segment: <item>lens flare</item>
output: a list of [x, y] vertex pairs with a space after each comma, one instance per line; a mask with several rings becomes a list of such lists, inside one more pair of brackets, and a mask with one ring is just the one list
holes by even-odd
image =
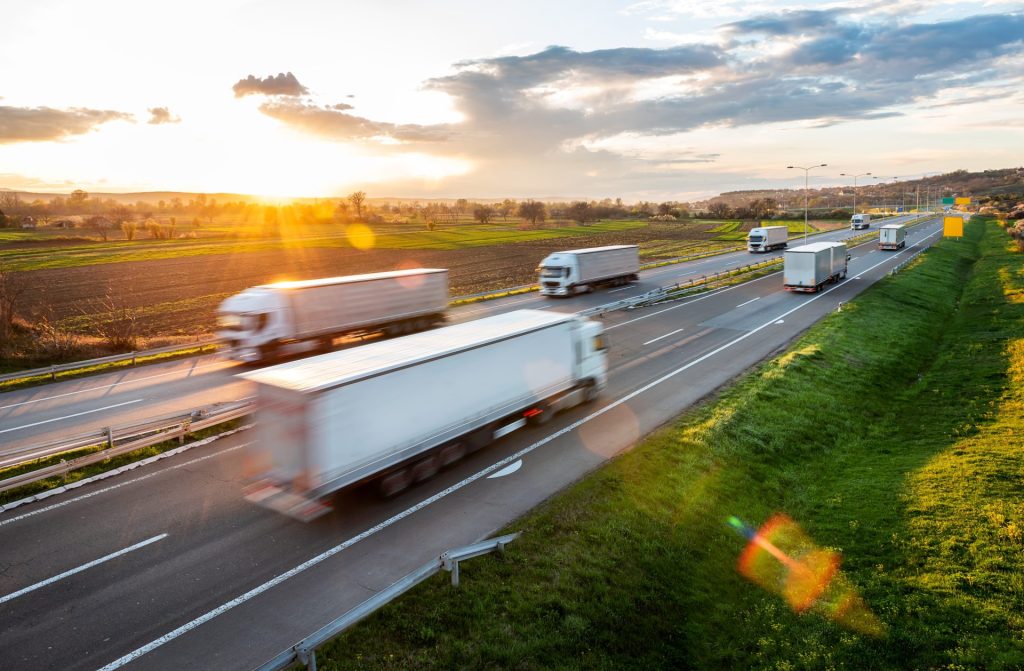
[[800, 527], [786, 515], [776, 514], [756, 531], [734, 516], [727, 520], [728, 525], [749, 541], [738, 559], [738, 570], [743, 576], [771, 592], [780, 596], [798, 613], [813, 612], [828, 618], [849, 629], [872, 636], [885, 635], [885, 626], [873, 613], [857, 592], [852, 583], [839, 571], [840, 559], [838, 553], [818, 547]]
[[349, 243], [356, 249], [364, 251], [374, 248], [376, 235], [371, 228], [363, 224], [357, 223], [346, 225], [345, 232]]

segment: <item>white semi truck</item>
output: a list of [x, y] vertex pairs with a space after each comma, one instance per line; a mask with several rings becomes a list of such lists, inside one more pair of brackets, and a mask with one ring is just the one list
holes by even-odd
[[784, 254], [784, 288], [788, 291], [817, 292], [826, 283], [837, 282], [847, 276], [849, 256], [844, 242], [816, 242], [789, 249]]
[[850, 224], [850, 228], [853, 230], [866, 229], [870, 227], [872, 214], [855, 214], [851, 217]]
[[610, 246], [563, 251], [553, 253], [544, 258], [538, 269], [540, 293], [546, 296], [567, 296], [590, 291], [596, 287], [604, 285], [619, 286], [638, 279], [639, 267], [639, 254], [637, 245], [616, 245]]
[[879, 236], [878, 249], [883, 250], [897, 250], [906, 246], [906, 229], [904, 225], [898, 224], [888, 224], [879, 228]]
[[349, 334], [385, 331], [392, 335], [424, 330], [444, 321], [448, 300], [448, 271], [444, 269], [412, 269], [371, 274], [277, 283], [253, 287], [228, 298], [220, 305], [218, 313], [218, 336], [232, 358], [246, 362], [274, 361], [283, 355], [312, 350], [329, 351], [335, 338]]
[[751, 229], [747, 235], [748, 251], [752, 253], [761, 252], [767, 252], [775, 249], [788, 247], [788, 226], [770, 226], [768, 227], [759, 227]]
[[535, 310], [521, 310], [243, 373], [241, 377], [256, 384], [256, 436], [247, 459], [250, 473], [258, 476], [247, 492], [249, 500], [301, 519], [308, 519], [328, 510], [325, 498], [342, 488], [374, 481], [382, 494], [393, 495], [471, 452], [528, 423], [542, 423], [558, 411], [595, 398], [606, 385], [606, 348], [602, 324], [575, 315]]

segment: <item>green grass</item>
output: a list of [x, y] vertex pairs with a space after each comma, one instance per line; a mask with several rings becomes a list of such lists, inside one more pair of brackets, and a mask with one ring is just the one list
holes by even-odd
[[710, 229], [710, 232], [721, 233], [730, 233], [735, 231], [742, 225], [742, 221], [726, 221]]
[[[732, 385], [717, 400], [689, 412], [630, 451], [509, 527], [526, 532], [500, 557], [479, 558], [463, 564], [461, 588], [447, 587], [447, 574], [429, 581], [329, 645], [320, 656], [320, 668], [448, 669], [471, 668], [1017, 669], [1024, 667], [1024, 495], [1019, 442], [1024, 432], [1024, 255], [1008, 253], [1007, 237], [991, 222], [975, 222], [961, 241], [942, 241], [904, 273], [886, 279], [809, 330], [788, 351]], [[724, 524], [731, 514], [758, 525], [780, 510], [788, 514], [820, 545], [842, 553], [844, 575], [888, 629], [882, 638], [860, 635], [816, 614], [797, 615], [780, 599], [738, 576], [735, 562], [745, 542]]]
[[[266, 251], [317, 248], [349, 248], [354, 246], [340, 226], [330, 234], [292, 239], [212, 240], [149, 240], [99, 242], [58, 247], [6, 249], [0, 246], [0, 259], [8, 270], [32, 270], [75, 267], [106, 263], [141, 261], [222, 254], [236, 254]], [[438, 230], [389, 233], [383, 232], [356, 240], [356, 246], [368, 245], [373, 248], [450, 250], [531, 241], [586, 236], [625, 231], [646, 227], [648, 222], [632, 220], [606, 220], [586, 226], [568, 226], [520, 230], [509, 224], [469, 225]]]

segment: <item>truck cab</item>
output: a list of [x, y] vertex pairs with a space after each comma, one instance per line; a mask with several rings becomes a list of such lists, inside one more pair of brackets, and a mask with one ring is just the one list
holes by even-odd
[[606, 387], [607, 381], [607, 359], [608, 341], [604, 331], [604, 327], [600, 322], [589, 320], [581, 320], [580, 324], [579, 355], [577, 359], [577, 379], [593, 381], [588, 392], [594, 396]]
[[218, 309], [217, 324], [217, 336], [226, 346], [233, 357], [244, 362], [252, 363], [268, 358], [274, 358], [278, 343], [288, 335], [285, 322], [287, 311], [281, 300], [280, 294], [264, 290], [260, 287], [254, 287], [246, 290], [223, 301]]
[[855, 214], [851, 217], [850, 224], [851, 231], [852, 230], [866, 229], [870, 227], [871, 215], [869, 214]]
[[543, 295], [568, 296], [575, 293], [575, 285], [580, 282], [580, 272], [578, 259], [575, 255], [569, 254], [554, 253], [547, 256], [541, 263], [538, 269], [540, 282], [540, 290]]

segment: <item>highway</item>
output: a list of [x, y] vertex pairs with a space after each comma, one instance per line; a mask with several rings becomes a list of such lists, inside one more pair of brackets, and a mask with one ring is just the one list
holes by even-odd
[[[782, 348], [803, 331], [885, 275], [891, 267], [940, 238], [941, 219], [914, 227], [905, 250], [883, 253], [870, 244], [854, 248], [848, 279], [815, 295], [782, 292], [780, 273], [676, 302], [609, 314], [603, 319], [611, 341], [609, 387], [596, 403], [559, 415], [543, 426], [519, 430], [397, 497], [385, 500], [363, 490], [348, 491], [336, 501], [336, 511], [307, 525], [249, 505], [241, 496], [244, 447], [253, 435], [246, 431], [147, 467], [4, 513], [0, 519], [0, 668], [109, 669], [253, 668], [442, 551], [485, 537], [624, 449], [704, 396]], [[231, 377], [236, 367], [215, 358], [205, 357], [0, 395], [0, 442], [34, 441], [163, 412], [248, 395], [246, 387]], [[521, 296], [455, 310], [456, 321], [523, 306], [575, 311], [696, 274], [749, 262], [752, 255], [742, 253], [648, 271], [630, 291], [597, 293], [563, 301]], [[522, 466], [508, 475], [494, 478], [516, 463]], [[462, 580], [473, 580], [470, 564]], [[827, 235], [846, 238], [849, 230]]]
[[[217, 403], [242, 399], [251, 393], [248, 386], [234, 378], [240, 366], [217, 355], [208, 355], [27, 389], [0, 394], [0, 458], [5, 452], [82, 433], [97, 431], [108, 426], [124, 426]], [[550, 298], [534, 293], [481, 302], [456, 308], [450, 312], [449, 321], [455, 323], [517, 309], [530, 308], [572, 312], [647, 292], [657, 287], [686, 281], [723, 270], [782, 256], [780, 251], [767, 254], [756, 254], [740, 251], [643, 271], [640, 281], [625, 287], [568, 298]], [[846, 228], [810, 237], [810, 241], [842, 239], [858, 233]], [[791, 244], [799, 244], [802, 240], [794, 239]]]

